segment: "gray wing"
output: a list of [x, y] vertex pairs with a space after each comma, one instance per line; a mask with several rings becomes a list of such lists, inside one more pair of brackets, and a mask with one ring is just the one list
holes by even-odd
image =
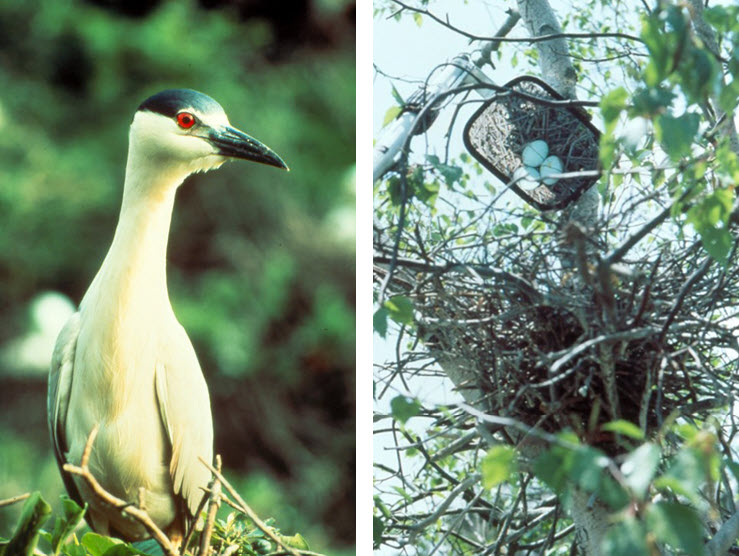
[[47, 414], [48, 424], [55, 456], [66, 488], [71, 498], [81, 506], [84, 504], [77, 488], [71, 477], [62, 468], [66, 461], [65, 455], [68, 449], [66, 438], [66, 420], [73, 376], [75, 355], [80, 326], [80, 312], [73, 314], [62, 329], [57, 339], [53, 353], [48, 381], [47, 404]]
[[172, 447], [172, 457], [170, 465], [170, 473], [173, 480], [174, 492], [182, 497], [186, 502], [191, 515], [195, 514], [204, 494], [202, 488], [207, 487], [212, 474], [199, 459], [200, 457], [211, 465], [213, 458], [213, 432], [211, 408], [208, 389], [195, 353], [190, 341], [183, 328], [178, 325], [171, 341], [166, 343], [164, 356], [157, 365], [155, 376], [156, 393], [161, 417]]

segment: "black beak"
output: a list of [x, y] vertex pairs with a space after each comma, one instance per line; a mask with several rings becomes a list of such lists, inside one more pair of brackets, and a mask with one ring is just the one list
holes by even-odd
[[218, 150], [218, 154], [224, 156], [244, 159], [269, 165], [284, 169], [289, 171], [288, 167], [282, 159], [273, 151], [268, 147], [250, 136], [234, 128], [228, 127], [224, 128], [211, 130], [208, 139]]

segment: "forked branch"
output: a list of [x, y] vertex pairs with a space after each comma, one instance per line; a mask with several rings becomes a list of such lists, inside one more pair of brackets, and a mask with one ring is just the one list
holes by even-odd
[[166, 535], [154, 522], [145, 510], [115, 496], [103, 488], [91, 472], [89, 468], [89, 461], [94, 441], [99, 430], [97, 424], [91, 431], [86, 443], [79, 466], [67, 463], [63, 467], [64, 471], [82, 477], [99, 499], [125, 513], [143, 525], [150, 534], [161, 546], [167, 556], [180, 556], [179, 552]]

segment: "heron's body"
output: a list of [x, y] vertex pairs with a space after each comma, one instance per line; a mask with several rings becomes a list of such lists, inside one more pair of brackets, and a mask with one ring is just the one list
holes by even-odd
[[[190, 173], [216, 168], [230, 155], [285, 167], [280, 158], [262, 145], [229, 127], [225, 115], [215, 101], [192, 91], [173, 90], [162, 93], [143, 103], [132, 124], [122, 207], [113, 242], [102, 265], [76, 312], [58, 336], [49, 382], [49, 423], [58, 463], [79, 463], [90, 432], [99, 427], [89, 463], [90, 471], [108, 492], [133, 504], [141, 501], [156, 525], [179, 537], [200, 503], [211, 474], [199, 460], [212, 461], [213, 426], [207, 386], [189, 338], [175, 316], [169, 300], [166, 279], [166, 248], [176, 189]], [[96, 531], [134, 541], [148, 536], [142, 525], [98, 499], [82, 479], [62, 474], [72, 497], [89, 504], [88, 521]], [[169, 121], [184, 113], [196, 119], [200, 127], [171, 127]]]

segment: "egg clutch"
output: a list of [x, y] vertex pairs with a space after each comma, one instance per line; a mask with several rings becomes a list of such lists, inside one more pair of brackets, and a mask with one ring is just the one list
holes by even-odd
[[563, 98], [544, 82], [534, 77], [524, 76], [515, 79], [505, 85], [502, 91], [481, 106], [466, 124], [463, 138], [468, 151], [485, 167], [528, 203], [541, 210], [563, 209], [573, 202], [598, 179], [598, 156], [599, 131], [592, 125], [588, 114], [579, 108], [563, 107], [549, 101]]
[[513, 175], [513, 180], [521, 187], [528, 190], [538, 187], [539, 183], [542, 182], [548, 186], [554, 185], [558, 180], [557, 174], [561, 174], [563, 169], [563, 165], [560, 159], [555, 155], [548, 156], [549, 148], [546, 142], [542, 140], [535, 140], [525, 145], [522, 152], [522, 157], [523, 165], [516, 170]]

